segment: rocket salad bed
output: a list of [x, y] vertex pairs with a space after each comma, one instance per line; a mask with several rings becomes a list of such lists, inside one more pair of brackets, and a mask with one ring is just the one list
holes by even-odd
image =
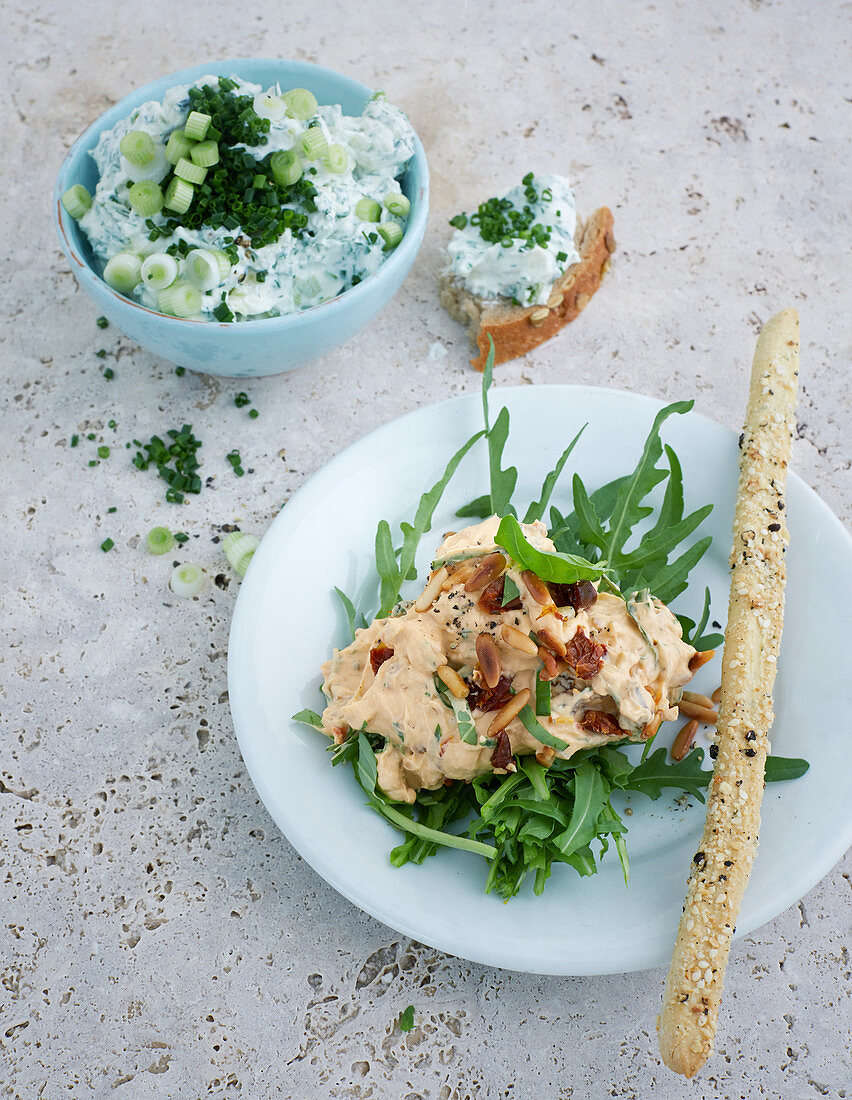
[[[511, 898], [531, 872], [535, 893], [542, 891], [554, 863], [566, 863], [583, 875], [594, 874], [603, 855], [614, 846], [627, 878], [626, 825], [612, 802], [618, 790], [657, 799], [666, 789], [681, 791], [699, 798], [713, 773], [703, 769], [704, 750], [694, 749], [681, 763], [667, 763], [665, 747], [651, 750], [653, 734], [641, 734], [646, 746], [638, 763], [624, 752], [629, 730], [600, 743], [541, 762], [533, 755], [492, 756], [492, 772], [418, 791], [414, 803], [389, 798], [379, 779], [386, 739], [365, 726], [343, 733], [332, 749], [335, 764], [350, 763], [371, 807], [401, 831], [404, 841], [390, 853], [393, 864], [421, 863], [443, 845], [464, 850], [488, 860], [486, 889]], [[395, 547], [389, 523], [380, 522], [375, 540], [380, 621], [400, 617], [398, 605], [404, 582], [410, 580], [419, 539], [429, 530], [435, 511], [462, 458], [477, 444], [488, 448], [490, 491], [458, 512], [464, 517], [502, 516], [495, 540], [516, 569], [532, 570], [541, 580], [556, 586], [595, 581], [602, 596], [634, 606], [647, 588], [668, 602], [686, 589], [689, 574], [710, 544], [708, 537], [682, 546], [709, 513], [709, 506], [685, 516], [682, 477], [676, 454], [660, 440], [660, 428], [669, 416], [688, 412], [692, 402], [678, 402], [657, 415], [635, 471], [590, 493], [575, 475], [572, 511], [549, 507], [549, 527], [556, 553], [534, 547], [516, 518], [512, 502], [518, 470], [502, 463], [509, 428], [509, 410], [502, 408], [492, 425], [488, 408], [490, 365], [482, 382], [485, 426], [452, 457], [441, 479], [422, 496], [412, 523], [401, 524], [402, 544]], [[534, 704], [522, 707], [518, 718], [539, 748], [566, 746], [543, 727], [550, 704], [550, 682], [538, 672]], [[442, 727], [457, 729], [463, 742], [478, 704], [441, 689], [436, 681]], [[529, 524], [545, 515], [558, 478], [582, 432], [576, 436], [544, 481], [539, 499], [528, 506], [522, 522]], [[720, 643], [721, 636], [703, 634], [709, 618], [709, 591], [705, 591], [699, 623], [680, 617], [685, 637], [698, 652]], [[807, 769], [806, 762], [770, 758], [767, 780], [795, 778]], [[353, 633], [369, 619], [339, 592]], [[482, 752], [499, 754], [501, 733], [478, 739]], [[304, 709], [295, 718], [322, 730], [321, 715]], [[500, 593], [507, 607], [513, 593]], [[481, 694], [483, 684], [467, 680]]]

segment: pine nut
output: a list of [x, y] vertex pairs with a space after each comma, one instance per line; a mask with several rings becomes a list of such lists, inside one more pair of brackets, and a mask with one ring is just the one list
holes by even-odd
[[656, 735], [662, 723], [662, 717], [660, 714], [656, 714], [645, 726], [642, 731], [642, 738], [648, 740]]
[[544, 582], [531, 570], [524, 570], [521, 575], [526, 585], [530, 595], [539, 605], [545, 606], [553, 601], [549, 590]]
[[483, 589], [500, 575], [506, 567], [506, 560], [501, 553], [491, 553], [481, 560], [465, 583], [465, 592], [469, 593]]
[[431, 606], [434, 600], [438, 595], [444, 582], [448, 577], [448, 573], [446, 567], [442, 567], [437, 572], [432, 575], [423, 592], [414, 603], [414, 610], [421, 613], [427, 611]]
[[548, 681], [555, 679], [558, 674], [558, 665], [556, 659], [552, 653], [543, 646], [539, 646], [538, 651], [538, 655], [544, 664], [544, 668], [540, 674], [540, 679]]
[[565, 643], [547, 628], [543, 628], [537, 631], [540, 643], [558, 657], [565, 657], [567, 650]]
[[694, 673], [715, 656], [715, 650], [706, 650], [708, 651], [696, 652], [688, 663], [689, 670]]
[[538, 648], [529, 636], [518, 629], [505, 623], [501, 628], [501, 636], [503, 641], [509, 646], [519, 651], [532, 656], [537, 656]]
[[693, 719], [683, 725], [677, 735], [671, 747], [670, 754], [673, 761], [678, 762], [683, 760], [691, 749], [698, 731], [698, 721]]
[[491, 635], [483, 632], [478, 635], [475, 645], [476, 652], [482, 674], [487, 686], [492, 689], [496, 687], [499, 681], [501, 673], [500, 660], [496, 644]]
[[715, 689], [711, 696], [712, 704], [718, 705], [721, 700], [721, 685]]
[[710, 710], [713, 710], [713, 700], [706, 695], [700, 693], [689, 691], [682, 691], [682, 698], [688, 702], [693, 703]]
[[523, 689], [514, 696], [498, 711], [487, 730], [486, 737], [493, 737], [507, 726], [530, 701], [530, 689]]
[[687, 717], [697, 719], [705, 724], [715, 725], [718, 719], [717, 712], [686, 700], [680, 700], [679, 707], [681, 713]]
[[536, 761], [541, 765], [548, 768], [553, 762], [556, 756], [556, 752], [551, 746], [542, 746], [535, 754]]
[[447, 665], [443, 665], [436, 670], [436, 674], [452, 694], [457, 698], [466, 698], [469, 693], [469, 688], [456, 671]]

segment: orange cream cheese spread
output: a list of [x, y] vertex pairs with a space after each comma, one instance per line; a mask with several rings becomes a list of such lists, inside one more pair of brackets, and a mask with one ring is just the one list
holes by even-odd
[[[640, 741], [653, 736], [662, 721], [676, 719], [681, 687], [693, 677], [688, 665], [696, 650], [682, 640], [681, 626], [670, 609], [645, 591], [625, 601], [587, 581], [555, 585], [515, 566], [495, 542], [499, 516], [446, 536], [421, 596], [357, 632], [353, 641], [322, 666], [327, 704], [322, 716], [323, 731], [339, 743], [353, 730], [366, 729], [387, 739], [378, 756], [378, 784], [390, 799], [412, 803], [419, 789], [435, 790], [447, 782], [514, 770], [513, 755], [534, 753], [545, 766], [584, 748], [625, 739]], [[542, 522], [521, 525], [525, 537], [538, 551], [555, 551]]]

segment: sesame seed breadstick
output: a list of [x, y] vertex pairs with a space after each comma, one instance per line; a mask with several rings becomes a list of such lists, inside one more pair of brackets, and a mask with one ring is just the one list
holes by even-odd
[[703, 838], [691, 865], [686, 898], [657, 1026], [663, 1062], [675, 1071], [692, 1078], [711, 1053], [727, 960], [740, 906], [757, 849], [768, 735], [773, 719], [772, 695], [783, 622], [785, 570], [784, 552], [788, 537], [785, 521], [784, 492], [794, 419], [798, 369], [799, 324], [796, 311], [788, 308], [771, 319], [762, 329], [755, 352], [744, 434], [741, 438], [740, 474], [735, 513], [731, 559], [731, 589], [723, 659], [721, 698], [717, 723], [718, 755], [709, 792]]

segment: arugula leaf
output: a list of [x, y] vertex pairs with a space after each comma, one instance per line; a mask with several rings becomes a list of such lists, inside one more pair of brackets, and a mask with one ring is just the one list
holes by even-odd
[[539, 670], [536, 677], [535, 704], [535, 715], [549, 717], [552, 710], [551, 685], [550, 681], [541, 679]]
[[694, 749], [679, 763], [668, 763], [666, 759], [667, 750], [663, 746], [649, 755], [645, 760], [635, 767], [621, 789], [640, 792], [653, 800], [657, 800], [662, 794], [664, 789], [675, 787], [694, 795], [699, 801], [704, 802], [703, 790], [712, 776], [712, 771], [704, 771], [701, 766], [704, 758], [704, 751], [700, 748]]
[[414, 1026], [414, 1005], [409, 1005], [400, 1015], [398, 1019], [398, 1024], [400, 1031], [407, 1032], [412, 1030]]
[[491, 493], [479, 497], [472, 501], [468, 504], [461, 507], [455, 512], [456, 516], [462, 518], [478, 518], [483, 519], [488, 518], [492, 514], [491, 505]]
[[351, 599], [338, 587], [334, 586], [334, 591], [338, 597], [346, 616], [349, 632], [350, 639], [354, 639], [356, 629], [367, 625], [363, 614], [358, 613]]
[[516, 583], [509, 574], [504, 574], [504, 581], [503, 593], [501, 606], [505, 607], [514, 600], [520, 598], [520, 591]]
[[524, 517], [523, 523], [531, 523], [541, 519], [549, 501], [558, 479], [567, 460], [588, 424], [584, 424], [580, 429], [560, 457], [555, 466], [546, 476], [542, 485], [541, 496], [539, 500], [530, 504]]
[[356, 773], [360, 784], [365, 791], [370, 794], [374, 792], [377, 780], [377, 760], [376, 755], [365, 734], [361, 731], [358, 735], [358, 752]]
[[292, 716], [292, 720], [308, 725], [317, 730], [323, 731], [321, 716], [309, 708], [305, 708]]
[[803, 776], [809, 769], [810, 765], [807, 760], [800, 758], [788, 758], [772, 755], [766, 757], [765, 782], [779, 782], [797, 779]]
[[507, 551], [513, 561], [523, 568], [532, 570], [543, 580], [558, 583], [574, 583], [580, 580], [595, 580], [604, 575], [606, 568], [604, 563], [593, 563], [583, 558], [573, 555], [556, 552], [546, 552], [535, 549], [527, 540], [517, 520], [512, 516], [504, 516], [500, 523], [495, 540], [496, 544]]
[[568, 826], [565, 831], [554, 838], [554, 844], [564, 856], [569, 856], [575, 851], [587, 845], [596, 834], [595, 824], [607, 798], [607, 793], [601, 773], [586, 761], [575, 770], [574, 783], [574, 804]]
[[682, 614], [676, 616], [681, 624], [683, 639], [698, 651], [720, 648], [724, 640], [724, 635], [720, 633], [702, 634], [710, 617], [711, 595], [709, 587], [705, 587], [705, 600], [702, 615], [697, 625], [693, 620]]
[[385, 617], [398, 601], [403, 575], [397, 563], [397, 557], [393, 547], [390, 526], [386, 520], [381, 520], [378, 525], [375, 540], [375, 555], [376, 569], [380, 579], [380, 600], [381, 606], [377, 617]]
[[712, 543], [712, 536], [706, 536], [692, 546], [673, 562], [663, 566], [655, 576], [649, 581], [647, 586], [655, 596], [664, 603], [668, 604], [687, 587], [687, 578], [689, 573], [701, 558]]

